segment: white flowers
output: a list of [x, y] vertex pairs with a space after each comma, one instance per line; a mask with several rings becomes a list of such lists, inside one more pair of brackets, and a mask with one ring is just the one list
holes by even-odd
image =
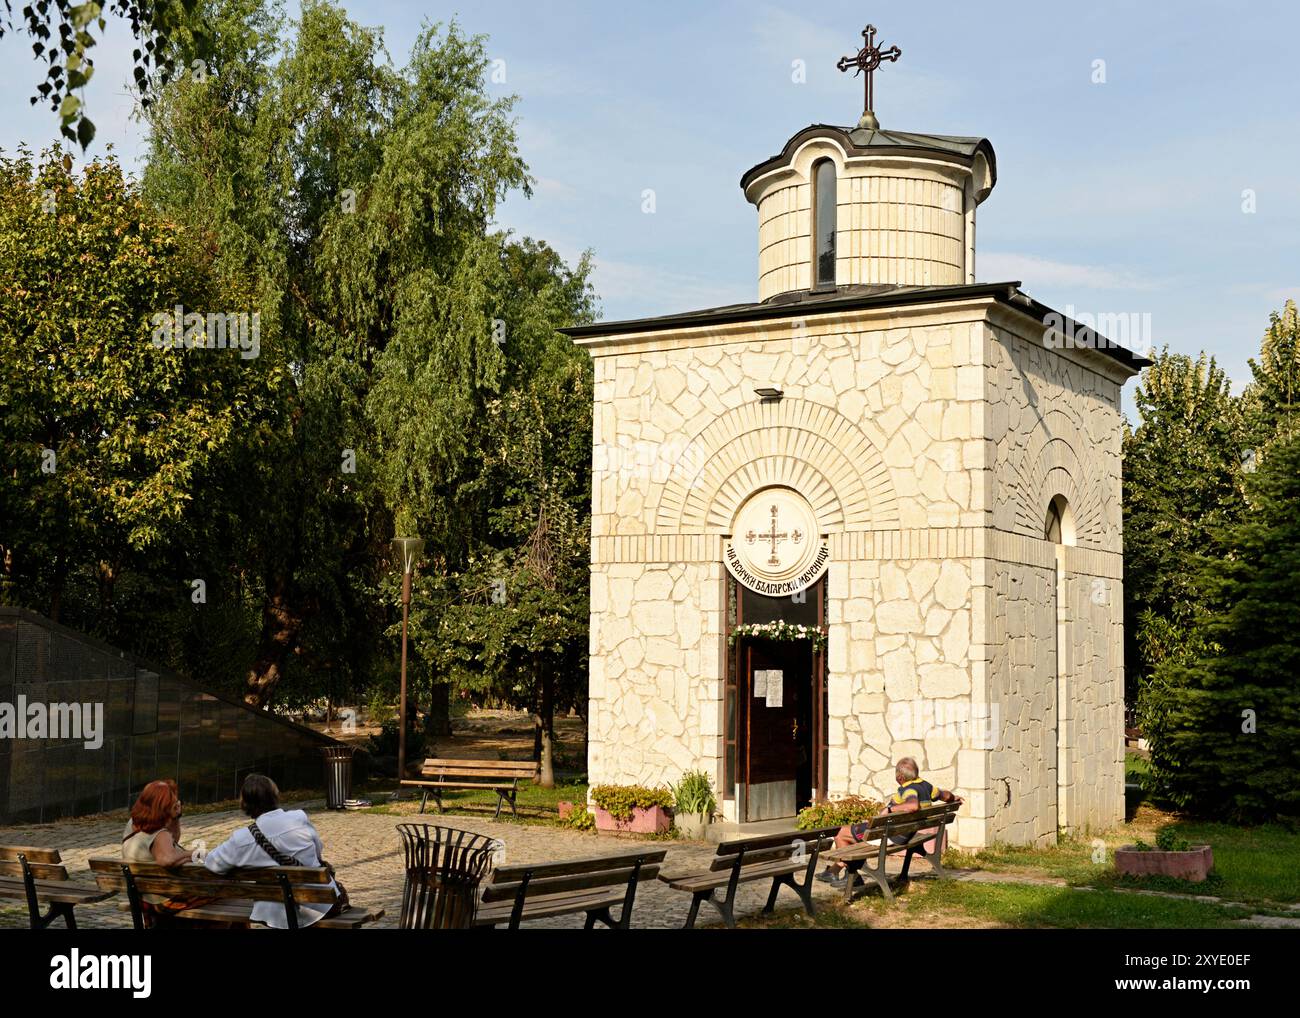
[[778, 640], [811, 640], [816, 648], [823, 646], [827, 638], [826, 632], [822, 627], [788, 623], [784, 621], [778, 620], [765, 623], [753, 623], [736, 626], [732, 631], [729, 638], [729, 644], [734, 645], [737, 639], [746, 636]]

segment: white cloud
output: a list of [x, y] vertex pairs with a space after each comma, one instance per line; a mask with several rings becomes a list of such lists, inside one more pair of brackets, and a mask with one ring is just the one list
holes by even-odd
[[1065, 287], [1101, 290], [1155, 290], [1162, 285], [1160, 281], [1138, 275], [1126, 269], [1062, 262], [1014, 252], [991, 252], [976, 255], [977, 274], [982, 281], [1022, 280], [1028, 289], [1048, 287]]
[[[597, 257], [594, 264], [593, 281], [597, 293], [605, 305], [607, 317], [622, 317], [626, 314], [645, 315], [667, 314], [756, 301], [756, 286], [722, 282], [710, 284], [697, 275], [672, 271], [657, 266], [627, 262]], [[630, 310], [620, 311], [620, 304]]]
[[572, 199], [577, 193], [576, 189], [562, 181], [550, 177], [538, 176], [535, 180], [535, 186], [534, 191], [535, 195], [562, 200]]

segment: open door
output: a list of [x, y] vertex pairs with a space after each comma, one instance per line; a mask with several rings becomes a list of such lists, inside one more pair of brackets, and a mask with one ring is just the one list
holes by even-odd
[[814, 725], [813, 652], [807, 641], [777, 641], [747, 637], [744, 649], [743, 690], [747, 727], [743, 780], [746, 787], [744, 820], [753, 821], [791, 817], [811, 802], [814, 770]]

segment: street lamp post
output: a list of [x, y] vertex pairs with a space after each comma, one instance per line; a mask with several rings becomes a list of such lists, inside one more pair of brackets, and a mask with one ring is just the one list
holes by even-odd
[[400, 537], [393, 540], [392, 546], [400, 557], [403, 571], [402, 592], [402, 632], [400, 682], [398, 771], [399, 791], [405, 775], [406, 751], [407, 677], [406, 673], [408, 624], [412, 577], [415, 563], [423, 552], [424, 540], [414, 537]]

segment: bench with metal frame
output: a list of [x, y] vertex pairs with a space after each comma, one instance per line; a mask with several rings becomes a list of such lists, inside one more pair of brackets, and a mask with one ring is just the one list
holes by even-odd
[[[597, 921], [613, 929], [629, 929], [638, 883], [656, 878], [667, 853], [667, 849], [643, 849], [612, 856], [578, 859], [561, 862], [497, 867], [484, 887], [474, 923], [480, 928], [505, 923], [507, 929], [517, 929], [522, 921], [579, 913], [586, 913], [585, 928], [591, 929]], [[612, 912], [614, 907], [621, 909], [616, 919]]]
[[[43, 930], [61, 918], [68, 929], [76, 929], [74, 910], [76, 906], [100, 902], [112, 896], [113, 892], [95, 886], [79, 884], [71, 881], [58, 849], [19, 846], [0, 846], [0, 897], [25, 900], [28, 909], [30, 929]], [[46, 906], [46, 913], [41, 913], [41, 905]]]
[[771, 886], [763, 914], [773, 911], [781, 887], [786, 886], [795, 892], [809, 915], [816, 914], [812, 897], [812, 885], [819, 855], [832, 845], [838, 827], [825, 827], [805, 831], [797, 830], [728, 841], [719, 844], [708, 871], [676, 876], [659, 875], [673, 889], [691, 893], [692, 901], [684, 928], [694, 928], [701, 903], [706, 901], [716, 907], [728, 929], [736, 926], [734, 907], [736, 891], [740, 883], [763, 879], [771, 879]]
[[446, 790], [493, 790], [498, 797], [494, 820], [499, 818], [503, 804], [509, 802], [513, 815], [517, 817], [516, 800], [520, 780], [539, 780], [540, 765], [534, 761], [467, 760], [459, 759], [426, 758], [421, 766], [421, 779], [403, 779], [400, 785], [423, 788], [420, 813], [424, 813], [428, 798], [432, 793], [440, 813], [444, 812], [442, 793]]
[[[902, 869], [897, 879], [901, 883], [907, 881], [912, 858], [917, 854], [927, 862], [937, 877], [946, 879], [949, 875], [942, 865], [941, 859], [947, 826], [954, 821], [962, 803], [958, 801], [938, 803], [909, 812], [882, 813], [871, 819], [860, 841], [852, 845], [834, 849], [826, 854], [826, 860], [845, 863], [847, 878], [844, 890], [844, 901], [850, 902], [863, 874], [872, 878], [886, 899], [892, 901], [894, 897], [886, 869], [888, 856], [905, 853]], [[931, 849], [927, 852], [925, 844], [932, 841]]]
[[[178, 921], [208, 920], [240, 926], [256, 926], [250, 914], [256, 902], [277, 902], [284, 906], [289, 929], [299, 929], [297, 904], [332, 906], [337, 897], [325, 867], [273, 867], [241, 869], [218, 875], [195, 863], [169, 868], [156, 863], [127, 862], [119, 858], [90, 858], [90, 867], [101, 889], [112, 892], [124, 891], [128, 899], [118, 907], [131, 912], [135, 929], [147, 929], [145, 895], [159, 895], [170, 898], [216, 899], [181, 910], [160, 912]], [[354, 929], [383, 917], [385, 911], [350, 904], [344, 911], [311, 924], [322, 929]]]

